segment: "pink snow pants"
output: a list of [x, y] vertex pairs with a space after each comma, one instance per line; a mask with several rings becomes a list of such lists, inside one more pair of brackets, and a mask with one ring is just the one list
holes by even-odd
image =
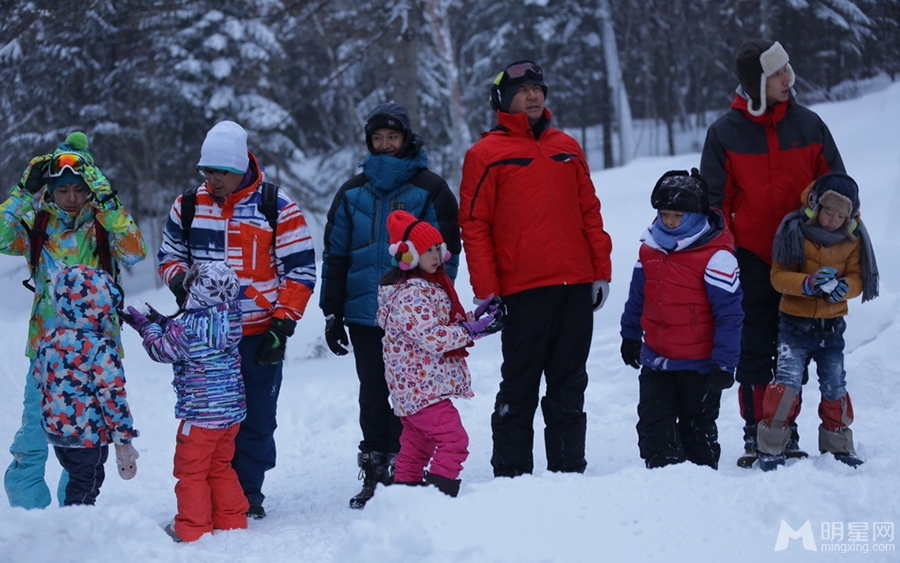
[[430, 461], [429, 473], [450, 479], [457, 479], [462, 469], [462, 463], [467, 459], [469, 438], [462, 424], [458, 411], [448, 398], [410, 415], [400, 418], [403, 428], [400, 438], [400, 451], [396, 459], [395, 474], [394, 481], [400, 483], [418, 483], [423, 481], [424, 472]]

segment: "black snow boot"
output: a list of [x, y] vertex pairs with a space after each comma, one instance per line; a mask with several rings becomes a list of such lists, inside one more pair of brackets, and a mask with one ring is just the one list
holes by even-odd
[[425, 478], [425, 484], [434, 486], [443, 493], [451, 497], [457, 497], [460, 489], [461, 481], [460, 479], [453, 479], [429, 473], [426, 473]]
[[784, 452], [787, 458], [804, 458], [808, 457], [808, 453], [800, 448], [799, 443], [799, 433], [797, 424], [789, 424], [791, 435]]
[[360, 470], [358, 478], [363, 481], [362, 490], [349, 501], [350, 507], [354, 509], [362, 509], [368, 501], [373, 497], [377, 484], [389, 485], [393, 483], [394, 464], [397, 453], [371, 452], [360, 452], [357, 457]]
[[757, 424], [748, 424], [743, 427], [744, 432], [745, 454], [756, 454], [758, 450], [757, 447]]

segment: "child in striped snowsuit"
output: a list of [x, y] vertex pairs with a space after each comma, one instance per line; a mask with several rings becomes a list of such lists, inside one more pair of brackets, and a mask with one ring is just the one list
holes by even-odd
[[240, 369], [241, 309], [238, 301], [239, 283], [236, 274], [223, 262], [202, 262], [192, 265], [183, 281], [188, 294], [183, 315], [176, 319], [169, 319], [152, 310], [146, 315], [130, 306], [124, 320], [142, 334], [144, 347], [154, 361], [173, 364], [174, 376], [173, 385], [177, 395], [175, 414], [181, 421], [177, 432], [173, 474], [178, 480], [175, 489], [179, 509], [173, 524], [166, 528], [175, 541], [193, 541], [212, 530], [246, 528], [248, 504], [231, 463], [235, 448], [235, 436], [246, 413], [245, 389]]

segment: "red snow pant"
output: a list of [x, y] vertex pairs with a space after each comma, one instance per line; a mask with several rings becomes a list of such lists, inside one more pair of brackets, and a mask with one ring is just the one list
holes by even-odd
[[400, 451], [397, 456], [394, 479], [396, 483], [419, 483], [423, 481], [424, 471], [430, 460], [429, 473], [453, 480], [457, 479], [462, 469], [462, 464], [468, 457], [468, 436], [462, 425], [458, 411], [449, 399], [444, 399], [411, 415], [400, 418], [403, 428], [400, 438]]
[[189, 422], [182, 421], [177, 432], [173, 474], [178, 480], [175, 486], [178, 509], [174, 525], [176, 533], [184, 541], [195, 541], [202, 535], [215, 529], [247, 529], [247, 512], [249, 505], [231, 463], [235, 450], [235, 440], [240, 424], [235, 424], [225, 429], [209, 429], [193, 425]]

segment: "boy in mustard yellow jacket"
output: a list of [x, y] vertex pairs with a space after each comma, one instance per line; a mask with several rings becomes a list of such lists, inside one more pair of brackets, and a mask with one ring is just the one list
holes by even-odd
[[870, 238], [859, 216], [858, 185], [849, 175], [835, 172], [822, 176], [804, 192], [805, 205], [785, 217], [775, 236], [771, 281], [775, 289], [781, 293], [777, 365], [775, 379], [766, 389], [763, 404], [763, 418], [758, 428], [759, 465], [765, 472], [785, 463], [784, 449], [790, 437], [788, 421], [794, 411], [799, 408], [799, 395], [804, 368], [810, 359], [815, 360], [821, 395], [819, 437], [819, 451], [832, 453], [836, 459], [854, 467], [864, 463], [856, 456], [850, 425], [853, 420], [853, 409], [846, 387], [843, 357], [845, 322], [844, 317], [848, 311], [847, 300], [862, 294], [864, 302], [878, 296], [878, 272]]

